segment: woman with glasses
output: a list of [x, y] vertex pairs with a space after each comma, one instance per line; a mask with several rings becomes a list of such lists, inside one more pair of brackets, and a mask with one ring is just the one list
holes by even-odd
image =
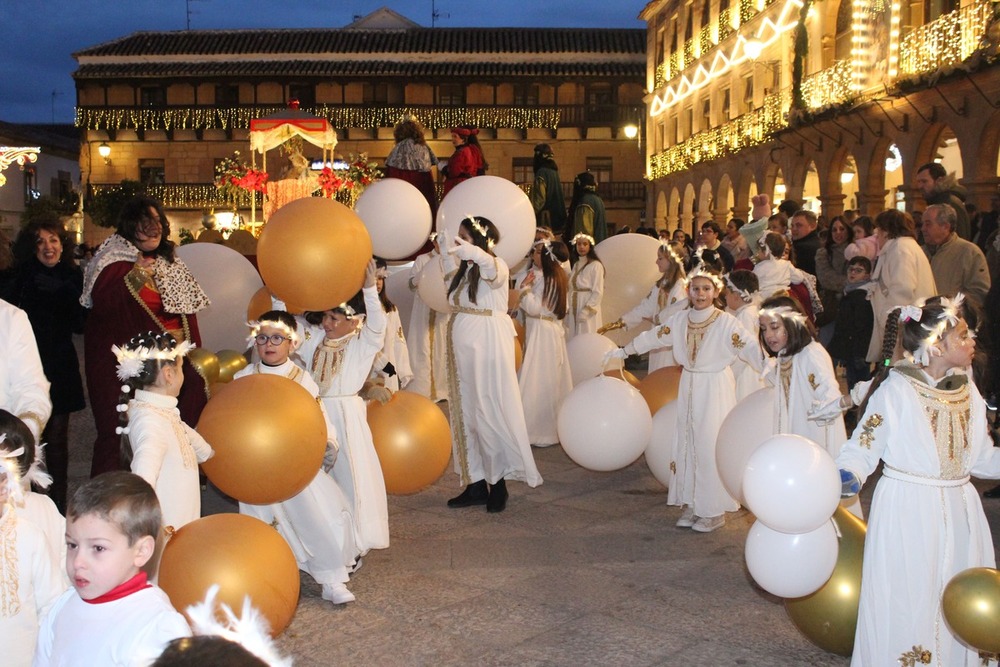
[[[144, 195], [127, 201], [120, 213], [116, 230], [98, 249], [85, 272], [81, 304], [90, 310], [84, 330], [85, 368], [88, 392], [97, 431], [91, 470], [91, 476], [120, 468], [117, 406], [121, 384], [115, 374], [115, 358], [111, 351], [112, 345], [121, 345], [136, 335], [150, 330], [170, 333], [180, 343], [188, 341], [200, 346], [201, 340], [196, 313], [209, 305], [209, 300], [184, 263], [175, 257], [175, 244], [169, 240], [169, 222], [160, 202]], [[195, 425], [207, 398], [205, 382], [188, 360], [183, 363], [184, 383], [177, 402], [181, 417], [188, 425]]]

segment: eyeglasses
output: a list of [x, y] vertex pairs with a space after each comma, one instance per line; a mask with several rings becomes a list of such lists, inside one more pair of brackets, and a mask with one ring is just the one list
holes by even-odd
[[269, 342], [276, 347], [280, 345], [289, 338], [279, 334], [268, 335], [264, 334], [258, 334], [254, 339], [257, 345], [265, 346]]

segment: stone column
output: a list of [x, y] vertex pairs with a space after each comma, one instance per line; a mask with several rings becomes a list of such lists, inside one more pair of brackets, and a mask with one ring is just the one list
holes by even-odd
[[833, 194], [821, 195], [818, 197], [821, 203], [821, 214], [829, 221], [834, 217], [843, 214], [845, 206], [844, 205], [847, 195], [839, 193]]
[[967, 189], [968, 193], [967, 202], [975, 205], [978, 211], [983, 212], [989, 211], [991, 206], [991, 198], [997, 193], [1000, 182], [1000, 177], [996, 177], [975, 181], [967, 179], [961, 179], [961, 185]]
[[875, 190], [877, 191], [864, 193], [859, 191], [857, 195], [858, 203], [858, 207], [863, 215], [873, 218], [885, 209], [885, 197], [889, 194], [889, 190]]

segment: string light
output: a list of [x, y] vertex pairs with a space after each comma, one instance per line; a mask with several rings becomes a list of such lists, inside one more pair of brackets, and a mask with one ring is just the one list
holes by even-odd
[[[898, 76], [907, 77], [933, 72], [945, 66], [954, 66], [965, 60], [977, 50], [980, 42], [993, 18], [992, 2], [985, 0], [980, 1], [944, 15], [932, 22], [914, 29], [902, 39], [900, 46]], [[899, 26], [897, 21], [892, 24], [898, 32]]]
[[23, 167], [26, 162], [36, 163], [40, 147], [16, 147], [0, 146], [0, 187], [3, 187], [7, 180], [2, 172], [7, 169], [10, 165], [15, 163]]
[[832, 66], [802, 80], [802, 96], [807, 108], [813, 110], [844, 102], [857, 96], [853, 87], [853, 63], [849, 60], [842, 60], [837, 62]]

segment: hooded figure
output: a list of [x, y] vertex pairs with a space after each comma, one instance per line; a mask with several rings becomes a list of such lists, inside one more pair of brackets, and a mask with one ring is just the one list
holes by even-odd
[[596, 178], [589, 171], [578, 174], [574, 182], [573, 198], [569, 210], [570, 229], [569, 238], [581, 233], [587, 234], [595, 239], [595, 243], [599, 243], [607, 237], [607, 226], [604, 203], [596, 192], [597, 188]]
[[534, 171], [535, 177], [531, 192], [530, 199], [536, 215], [536, 225], [540, 227], [547, 227], [557, 234], [561, 234], [565, 231], [566, 215], [566, 207], [557, 166], [551, 149], [548, 144], [537, 144], [534, 149]]

